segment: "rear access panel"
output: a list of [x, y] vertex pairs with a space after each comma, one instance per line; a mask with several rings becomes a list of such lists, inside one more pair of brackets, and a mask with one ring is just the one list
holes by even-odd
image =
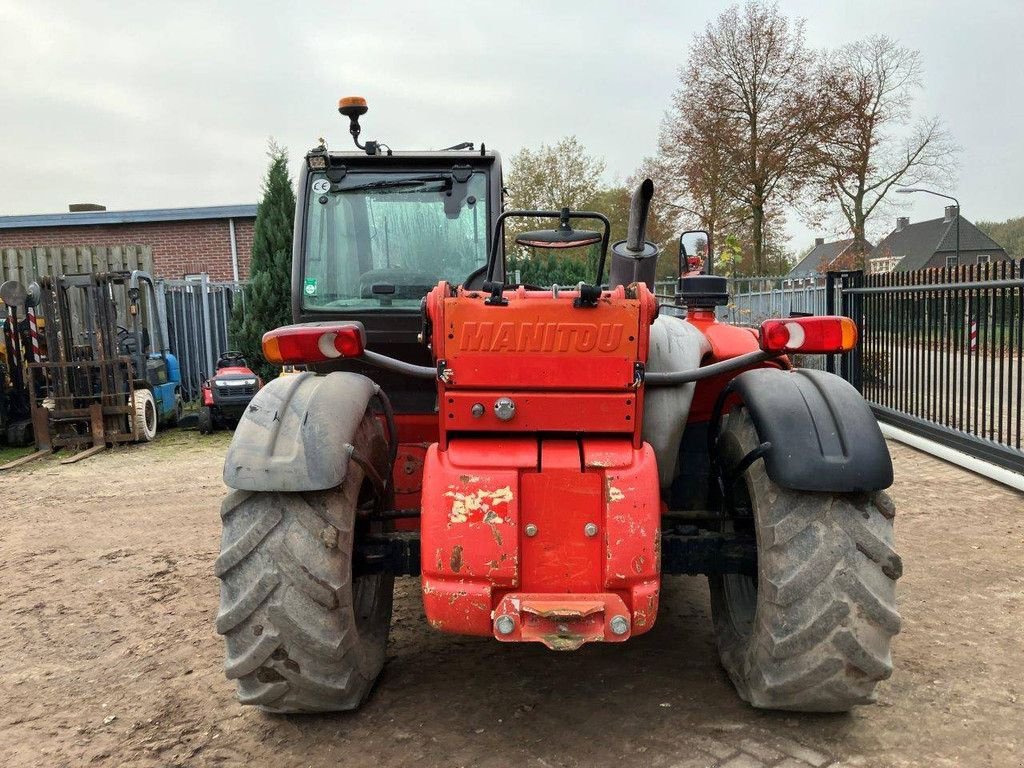
[[430, 625], [447, 632], [494, 636], [501, 641], [537, 641], [557, 650], [570, 650], [590, 641], [622, 641], [651, 629], [656, 616], [660, 583], [659, 523], [660, 505], [655, 457], [649, 445], [635, 450], [629, 437], [575, 440], [526, 437], [452, 439], [446, 451], [431, 445], [425, 461], [421, 516], [421, 548], [424, 606]]
[[602, 591], [602, 537], [604, 510], [601, 472], [581, 473], [579, 444], [574, 440], [545, 440], [542, 444], [541, 471], [524, 472], [521, 478], [522, 530], [533, 534], [522, 536], [522, 576], [519, 587], [527, 593], [592, 593]]
[[510, 590], [518, 586], [520, 578], [518, 537], [519, 523], [519, 478], [521, 470], [536, 467], [538, 445], [533, 437], [453, 441], [444, 452], [435, 444], [429, 447], [424, 464], [421, 503], [421, 564], [424, 605], [428, 621], [435, 629], [462, 634], [491, 635], [492, 590]]

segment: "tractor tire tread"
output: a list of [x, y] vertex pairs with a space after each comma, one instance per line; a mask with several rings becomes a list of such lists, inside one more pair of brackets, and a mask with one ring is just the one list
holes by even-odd
[[[901, 628], [896, 603], [895, 581], [902, 573], [902, 563], [893, 546], [894, 506], [886, 494], [826, 494], [786, 490], [772, 483], [762, 462], [755, 462], [745, 473], [759, 528], [757, 605], [748, 635], [738, 632], [726, 606], [727, 596], [722, 581], [712, 579], [712, 605], [721, 660], [742, 698], [759, 708], [807, 711], [845, 711], [856, 705], [873, 701], [875, 684], [892, 676], [891, 639]], [[722, 434], [733, 461], [760, 444], [756, 431], [744, 408], [731, 412]]]
[[[217, 631], [224, 636], [227, 651], [225, 668], [228, 678], [237, 680], [239, 702], [277, 713], [314, 713], [355, 709], [365, 700], [382, 667], [390, 620], [393, 578], [384, 576], [350, 577], [355, 530], [355, 508], [363, 482], [363, 471], [353, 462], [341, 487], [315, 492], [233, 492], [224, 500], [221, 511], [223, 526], [222, 551], [214, 570], [221, 580], [221, 609], [216, 622]], [[387, 456], [377, 445], [385, 439], [379, 423], [367, 415], [353, 441], [364, 456]], [[367, 617], [357, 617], [361, 595], [357, 590], [369, 590], [373, 608]]]
[[256, 548], [283, 519], [280, 510], [271, 508], [264, 514], [256, 518], [248, 528], [229, 546], [224, 549], [215, 562], [215, 575], [221, 577], [238, 564]]

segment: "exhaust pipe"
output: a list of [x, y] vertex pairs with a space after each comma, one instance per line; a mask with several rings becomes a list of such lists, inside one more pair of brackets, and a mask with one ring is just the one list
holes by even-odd
[[632, 253], [640, 253], [643, 249], [643, 245], [646, 239], [646, 231], [647, 221], [655, 186], [650, 178], [644, 180], [631, 196], [630, 211], [626, 244], [628, 250]]
[[654, 191], [654, 183], [648, 178], [643, 181], [634, 192], [631, 198], [629, 220], [626, 240], [616, 242], [612, 247], [612, 258], [610, 272], [610, 287], [638, 282], [644, 283], [653, 291], [657, 263], [658, 249], [654, 243], [646, 240], [646, 227]]

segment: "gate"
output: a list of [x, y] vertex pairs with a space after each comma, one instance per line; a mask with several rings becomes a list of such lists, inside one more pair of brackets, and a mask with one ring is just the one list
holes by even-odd
[[861, 340], [854, 352], [828, 360], [828, 365], [857, 387], [882, 421], [1018, 473], [1024, 473], [1024, 260], [939, 269], [866, 275], [861, 272], [829, 272], [826, 293], [828, 312], [843, 314], [857, 320]]
[[162, 296], [165, 310], [163, 314], [170, 349], [178, 359], [181, 369], [183, 398], [187, 401], [197, 399], [200, 395], [202, 382], [213, 374], [218, 355], [229, 350], [229, 326], [233, 311], [241, 309], [241, 285], [231, 282], [213, 282], [204, 274], [194, 280], [163, 280], [158, 283], [157, 290]]

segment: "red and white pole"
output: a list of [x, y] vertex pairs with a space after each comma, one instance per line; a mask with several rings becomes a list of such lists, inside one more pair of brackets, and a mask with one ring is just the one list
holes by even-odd
[[27, 318], [31, 344], [31, 356], [32, 362], [42, 362], [41, 348], [39, 341], [38, 330], [35, 312], [33, 307], [29, 306], [27, 309]]
[[969, 347], [971, 352], [975, 352], [977, 350], [978, 342], [978, 325], [976, 317], [971, 319], [969, 338]]

